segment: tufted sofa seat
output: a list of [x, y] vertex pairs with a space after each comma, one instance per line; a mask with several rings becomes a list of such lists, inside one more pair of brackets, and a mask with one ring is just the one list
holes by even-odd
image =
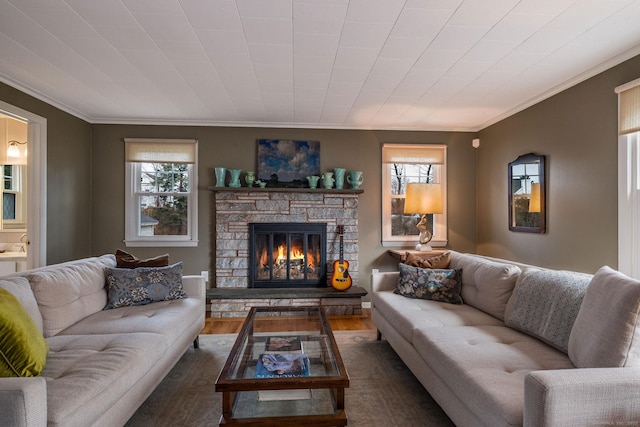
[[385, 338], [457, 426], [570, 426], [637, 425], [640, 417], [640, 283], [604, 266], [596, 275], [547, 269], [451, 251], [449, 268], [462, 270], [461, 305], [403, 296], [395, 292], [400, 272], [374, 272], [372, 279], [372, 317], [380, 336]]
[[104, 255], [23, 272], [13, 276], [0, 278], [0, 286], [14, 293], [42, 332], [49, 347], [46, 364], [40, 376], [24, 378], [0, 378], [0, 425], [33, 427], [42, 426], [123, 426], [176, 363], [192, 343], [196, 343], [205, 318], [205, 290], [203, 277], [197, 276], [184, 276], [182, 282], [188, 298], [106, 310], [105, 268], [117, 266], [113, 255]]

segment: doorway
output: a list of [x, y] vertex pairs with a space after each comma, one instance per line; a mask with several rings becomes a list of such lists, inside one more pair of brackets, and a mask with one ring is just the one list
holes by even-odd
[[[30, 269], [46, 265], [46, 161], [47, 119], [7, 103], [0, 101], [0, 114], [23, 123], [27, 124], [26, 141], [20, 142], [28, 142], [26, 154], [26, 207], [26, 229], [22, 239], [24, 243], [28, 243], [26, 249], [26, 268]], [[1, 148], [6, 151], [6, 146]]]

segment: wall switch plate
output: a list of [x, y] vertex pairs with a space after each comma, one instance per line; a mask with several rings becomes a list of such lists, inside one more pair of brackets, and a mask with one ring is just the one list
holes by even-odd
[[205, 282], [208, 283], [209, 281], [209, 271], [201, 271], [201, 276], [204, 277]]

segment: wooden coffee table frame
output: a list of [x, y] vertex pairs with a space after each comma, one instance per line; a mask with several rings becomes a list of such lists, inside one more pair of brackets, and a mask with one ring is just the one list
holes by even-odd
[[[349, 378], [341, 357], [328, 320], [323, 310], [318, 307], [252, 307], [235, 342], [224, 366], [215, 383], [215, 392], [222, 392], [222, 413], [219, 425], [224, 426], [311, 426], [347, 426], [347, 419], [345, 408], [345, 390], [349, 385]], [[327, 336], [328, 345], [321, 347], [328, 372], [337, 371], [337, 375], [261, 379], [243, 378], [247, 368], [253, 358], [253, 342], [254, 322], [257, 313], [270, 313], [285, 312], [293, 314], [300, 312], [301, 316], [307, 314], [311, 309], [318, 312], [320, 328], [319, 334]], [[323, 414], [244, 418], [234, 418], [233, 410], [239, 391], [284, 390], [286, 389], [330, 389], [333, 402], [334, 413]], [[296, 331], [272, 331], [294, 335]]]

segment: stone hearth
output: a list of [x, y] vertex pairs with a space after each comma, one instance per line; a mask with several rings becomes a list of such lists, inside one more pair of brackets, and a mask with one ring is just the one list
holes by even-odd
[[[328, 314], [361, 314], [361, 296], [366, 295], [366, 290], [358, 286], [358, 195], [364, 191], [351, 189], [335, 190], [288, 188], [245, 188], [210, 187], [215, 199], [215, 249], [216, 259], [212, 282], [216, 287], [207, 291], [207, 297], [210, 301], [212, 317], [244, 317], [251, 306], [296, 305], [319, 305], [327, 307]], [[327, 277], [331, 278], [332, 262], [339, 258], [339, 237], [336, 231], [337, 225], [344, 225], [344, 259], [349, 262], [349, 272], [354, 284], [348, 292], [340, 292], [330, 288], [308, 288], [248, 289], [249, 259], [248, 249], [249, 223], [306, 222], [327, 224], [327, 254], [328, 266]]]

